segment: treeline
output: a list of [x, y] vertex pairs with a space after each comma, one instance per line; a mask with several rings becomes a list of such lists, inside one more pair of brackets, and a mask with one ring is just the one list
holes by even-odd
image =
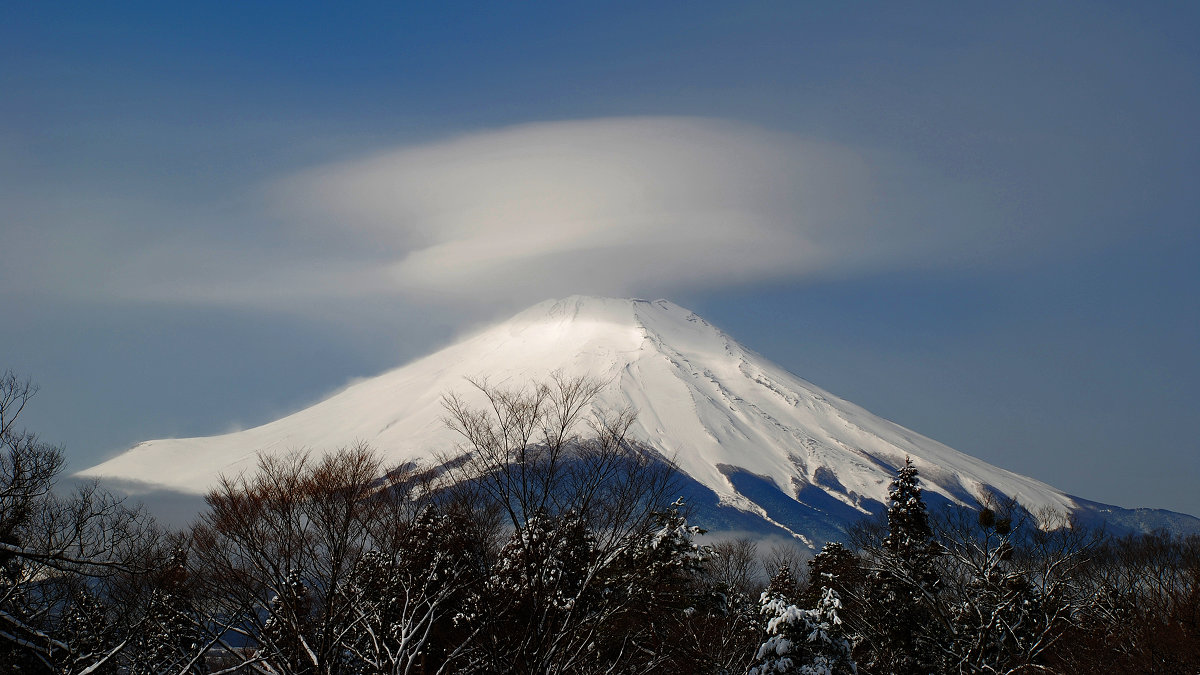
[[184, 531], [163, 531], [144, 512], [89, 486], [62, 497], [52, 489], [62, 467], [62, 452], [13, 426], [34, 388], [7, 372], [0, 390], [0, 673], [354, 674], [364, 673], [806, 673], [1197, 672], [1200, 660], [1200, 541], [1160, 534], [1116, 540], [1000, 504], [930, 516], [922, 501], [917, 470], [908, 464], [893, 483], [887, 521], [868, 521], [806, 562], [794, 548], [777, 547], [762, 557], [751, 540], [702, 543], [678, 500], [671, 466], [625, 437], [633, 415], [585, 418], [600, 388], [595, 382], [559, 378], [519, 392], [478, 384], [484, 407], [447, 397], [447, 422], [462, 435], [464, 452], [436, 467], [387, 467], [365, 446], [316, 457], [301, 454], [261, 458], [254, 472], [225, 478], [207, 497], [207, 509]]
[[757, 652], [751, 673], [994, 673], [1200, 673], [1200, 536], [1179, 537], [1162, 532], [1116, 538], [1080, 526], [1058, 513], [1031, 514], [1012, 502], [979, 505], [978, 509], [952, 508], [931, 516], [923, 502], [917, 470], [909, 459], [890, 487], [886, 519], [865, 521], [850, 531], [846, 545], [831, 542], [807, 563], [808, 574], [802, 585], [787, 567], [778, 570], [762, 596], [768, 639]]

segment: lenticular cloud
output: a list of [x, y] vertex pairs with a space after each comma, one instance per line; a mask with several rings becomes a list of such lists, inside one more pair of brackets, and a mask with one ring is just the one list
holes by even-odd
[[339, 236], [371, 251], [372, 276], [383, 289], [407, 294], [544, 295], [547, 283], [592, 292], [645, 292], [805, 275], [870, 263], [880, 251], [897, 252], [879, 236], [870, 169], [848, 149], [727, 122], [686, 118], [621, 118], [532, 124], [471, 135], [311, 169], [275, 184], [272, 194], [303, 226], [337, 230]]
[[[264, 190], [271, 214], [230, 212], [236, 222], [215, 230], [200, 223], [172, 230], [149, 246], [93, 257], [76, 267], [87, 272], [67, 284], [76, 293], [160, 301], [193, 301], [321, 312], [356, 300], [458, 301], [461, 305], [530, 302], [549, 294], [662, 295], [769, 280], [854, 276], [901, 269], [991, 265], [1013, 254], [1026, 255], [1073, 231], [1070, 226], [1044, 227], [1020, 212], [1021, 202], [969, 180], [939, 174], [918, 162], [885, 152], [816, 141], [733, 122], [681, 117], [636, 117], [536, 123], [469, 134], [426, 144], [388, 149], [369, 156], [315, 166], [269, 181]], [[87, 266], [91, 259], [106, 260], [102, 270]], [[1077, 246], [1087, 237], [1077, 231], [1070, 244]]]

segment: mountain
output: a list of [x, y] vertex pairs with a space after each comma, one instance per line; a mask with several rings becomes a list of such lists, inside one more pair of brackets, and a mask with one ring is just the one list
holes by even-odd
[[146, 441], [81, 475], [158, 486], [191, 494], [204, 493], [220, 475], [253, 468], [257, 454], [303, 449], [327, 451], [365, 440], [394, 463], [427, 461], [456, 449], [459, 439], [443, 423], [442, 395], [454, 391], [468, 398], [475, 393], [466, 378], [485, 378], [492, 385], [517, 386], [544, 379], [552, 373], [596, 376], [608, 383], [598, 398], [599, 408], [613, 410], [630, 406], [639, 414], [631, 435], [659, 450], [681, 469], [688, 498], [699, 510], [697, 519], [711, 528], [787, 532], [811, 543], [835, 538], [845, 524], [882, 510], [890, 481], [909, 455], [920, 470], [928, 501], [973, 505], [990, 497], [1015, 497], [1031, 513], [1045, 508], [1073, 512], [1089, 520], [1131, 521], [1140, 529], [1163, 523], [1200, 530], [1200, 519], [1151, 510], [1131, 511], [1077, 499], [1039, 481], [1001, 469], [883, 419], [796, 376], [740, 344], [692, 312], [671, 302], [574, 296], [538, 304], [511, 319], [417, 361], [378, 376], [356, 382], [318, 404], [260, 427], [212, 437]]

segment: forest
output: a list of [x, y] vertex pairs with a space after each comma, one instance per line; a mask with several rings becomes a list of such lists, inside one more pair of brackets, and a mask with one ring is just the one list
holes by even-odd
[[444, 398], [445, 421], [462, 437], [460, 450], [428, 465], [387, 466], [381, 454], [366, 446], [259, 457], [256, 470], [224, 477], [206, 496], [206, 507], [187, 528], [160, 526], [144, 508], [94, 484], [66, 485], [63, 451], [17, 426], [36, 389], [29, 381], [7, 371], [0, 386], [0, 672], [68, 675], [249, 673], [299, 675], [434, 673], [863, 673], [1195, 673], [1200, 671], [1200, 537], [1160, 532], [1117, 536], [1073, 522], [1068, 513], [1030, 513], [1009, 501], [930, 511], [923, 498], [919, 471], [909, 461], [895, 474], [886, 515], [865, 520], [819, 550], [709, 532], [690, 524], [671, 463], [626, 435], [635, 411], [592, 414], [599, 383], [559, 377], [517, 391], [475, 382], [482, 405], [452, 395]]

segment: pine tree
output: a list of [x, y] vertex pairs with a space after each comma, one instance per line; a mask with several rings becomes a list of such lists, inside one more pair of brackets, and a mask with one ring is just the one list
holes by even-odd
[[145, 622], [133, 648], [135, 655], [130, 671], [135, 675], [153, 675], [164, 672], [199, 675], [205, 671], [203, 658], [196, 658], [204, 641], [198, 623], [186, 597], [187, 557], [185, 551], [176, 549], [152, 594]]
[[851, 656], [852, 644], [845, 634], [838, 612], [841, 608], [840, 598], [834, 589], [825, 588], [816, 607], [812, 609], [802, 609], [785, 601], [781, 596], [764, 592], [762, 596], [762, 612], [768, 618], [766, 626], [767, 639], [759, 648], [755, 656], [755, 664], [749, 671], [749, 675], [844, 675], [856, 673], [858, 669]]
[[877, 665], [896, 675], [920, 675], [939, 671], [939, 643], [942, 639], [939, 620], [934, 605], [941, 582], [934, 562], [942, 550], [934, 539], [918, 478], [919, 473], [909, 457], [906, 462], [889, 488], [888, 533], [871, 580], [871, 605], [875, 613], [873, 637]]
[[821, 551], [808, 562], [809, 569], [808, 586], [800, 597], [800, 603], [804, 606], [812, 606], [819, 602], [825, 588], [832, 588], [837, 591], [845, 606], [847, 598], [857, 594], [864, 575], [859, 558], [842, 544], [838, 542], [829, 542], [823, 546]]
[[800, 604], [802, 594], [800, 585], [791, 570], [789, 565], [785, 562], [779, 568], [769, 582], [765, 593], [771, 598], [778, 598], [790, 604]]

